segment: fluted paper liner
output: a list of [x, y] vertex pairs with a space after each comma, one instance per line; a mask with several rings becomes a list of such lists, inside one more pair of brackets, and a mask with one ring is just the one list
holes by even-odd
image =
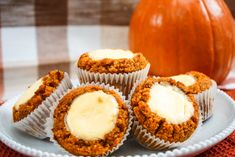
[[[172, 142], [166, 141], [162, 139], [158, 138], [147, 131], [138, 121], [134, 115], [133, 116], [134, 121], [133, 124], [131, 132], [134, 137], [139, 144], [148, 149], [153, 150], [162, 150], [169, 149], [181, 146], [186, 144], [197, 134], [200, 129], [202, 125], [201, 112], [199, 115], [199, 120], [198, 125], [196, 129], [192, 135], [186, 140], [183, 142]], [[136, 88], [143, 80], [140, 80], [136, 82], [131, 91], [128, 98], [129, 98], [129, 104], [131, 107], [131, 98], [134, 93]]]
[[77, 67], [75, 67], [78, 78], [80, 81], [80, 83], [93, 82], [98, 82], [108, 84], [117, 88], [127, 97], [134, 84], [137, 80], [141, 80], [147, 77], [149, 71], [150, 65], [151, 64], [147, 64], [145, 68], [141, 70], [129, 73], [120, 73], [116, 74], [106, 73], [100, 73], [90, 72], [86, 70], [80, 68], [76, 66]]
[[208, 119], [212, 116], [213, 112], [214, 101], [217, 90], [217, 86], [216, 82], [212, 80], [212, 84], [210, 88], [209, 89], [197, 94], [195, 94], [195, 98], [200, 107], [200, 108], [202, 115], [202, 121], [204, 121]]
[[67, 90], [72, 88], [72, 84], [67, 73], [64, 73], [64, 78], [63, 78], [58, 86], [52, 94], [48, 97], [32, 112], [26, 117], [19, 121], [13, 123], [13, 126], [27, 133], [40, 139], [43, 139], [47, 137], [47, 133], [45, 132], [45, 128], [46, 118], [48, 118], [51, 112], [50, 107], [53, 106], [53, 102], [55, 102], [60, 99], [60, 98]]
[[[115, 87], [108, 85], [110, 84], [98, 83], [93, 82], [89, 83], [82, 84], [78, 87], [93, 86], [98, 86], [102, 87], [106, 89], [115, 91], [122, 99], [126, 105], [128, 109], [129, 118], [128, 123], [128, 127], [124, 136], [120, 143], [115, 147], [111, 150], [104, 154], [98, 156], [107, 156], [109, 155], [116, 150], [121, 146], [122, 146], [124, 142], [127, 138], [131, 129], [132, 121], [133, 121], [132, 112], [131, 108], [127, 102], [124, 95], [117, 89]], [[47, 135], [54, 144], [62, 151], [68, 154], [69, 154], [73, 155], [66, 150], [54, 139], [54, 135], [52, 129], [53, 129], [54, 121], [53, 114], [54, 116], [54, 111], [59, 103], [59, 100], [57, 100], [53, 106], [52, 105], [50, 110], [52, 111], [47, 119], [47, 121], [45, 125], [46, 130], [47, 134]], [[69, 90], [64, 94], [65, 95], [71, 91], [73, 89]]]

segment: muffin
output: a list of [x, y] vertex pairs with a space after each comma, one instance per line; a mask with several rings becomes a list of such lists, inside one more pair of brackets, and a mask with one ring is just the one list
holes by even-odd
[[202, 117], [202, 121], [204, 121], [208, 119], [212, 116], [213, 112], [213, 108], [214, 100], [216, 93], [217, 87], [216, 82], [210, 79], [209, 77], [202, 73], [194, 71], [192, 71], [185, 74], [184, 74], [173, 76], [171, 78], [182, 83], [187, 87], [186, 89], [188, 93], [194, 94], [197, 101], [197, 102], [200, 106]]
[[185, 142], [191, 137], [198, 127], [200, 118], [199, 106], [196, 102], [193, 95], [186, 93], [184, 85], [169, 78], [159, 78], [149, 77], [137, 85], [133, 90], [130, 97], [130, 101], [132, 108], [133, 112], [134, 122], [132, 130], [133, 131], [133, 135], [140, 144], [145, 147], [152, 150], [158, 150], [180, 146], [181, 144]]
[[59, 102], [58, 105], [53, 107], [54, 111], [48, 119], [47, 126], [47, 130], [49, 135], [51, 139], [58, 147], [71, 154], [79, 156], [105, 156], [111, 153], [122, 145], [124, 140], [126, 139], [131, 127], [130, 127], [132, 119], [129, 112], [131, 112], [130, 107], [128, 108], [124, 100], [126, 99], [119, 92], [107, 85], [89, 84], [72, 90], [65, 94]]
[[78, 77], [81, 83], [92, 82], [92, 81], [97, 82], [105, 83], [114, 86], [119, 89], [123, 92], [125, 96], [128, 96], [129, 92], [136, 81], [146, 78], [150, 67], [149, 63], [144, 56], [140, 53], [134, 53], [128, 50], [114, 49], [103, 49], [85, 53], [81, 56], [77, 62], [77, 71]]
[[60, 98], [68, 89], [73, 88], [67, 73], [57, 70], [53, 70], [43, 77], [39, 79], [29, 87], [23, 93], [16, 102], [13, 107], [13, 125], [19, 129], [38, 138], [42, 139], [47, 137], [43, 126], [46, 122], [46, 118], [51, 114], [49, 109], [53, 102]]

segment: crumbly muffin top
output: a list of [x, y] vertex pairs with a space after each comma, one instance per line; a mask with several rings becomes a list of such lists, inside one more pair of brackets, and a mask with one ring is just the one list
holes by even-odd
[[196, 94], [204, 91], [208, 89], [212, 86], [212, 81], [209, 77], [202, 73], [195, 71], [191, 71], [184, 74], [173, 76], [171, 78], [184, 84], [187, 88], [187, 92], [194, 94]]
[[119, 50], [111, 49], [105, 49], [103, 50], [99, 50], [91, 52], [84, 53], [79, 59], [77, 63], [77, 66], [82, 69], [86, 70], [90, 72], [105, 73], [128, 73], [133, 72], [144, 69], [149, 63], [144, 56], [140, 53], [133, 53], [130, 51]]
[[13, 121], [16, 122], [26, 117], [38, 107], [47, 97], [51, 95], [60, 83], [61, 81], [64, 77], [64, 72], [58, 70], [54, 70], [48, 73], [48, 74], [37, 81], [36, 84], [33, 84], [33, 88], [31, 85], [19, 99], [13, 108]]
[[193, 133], [196, 129], [198, 125], [199, 121], [199, 107], [195, 100], [193, 95], [189, 94], [186, 94], [186, 89], [184, 85], [169, 78], [156, 78], [150, 77], [140, 83], [135, 90], [131, 98], [131, 103], [134, 113], [134, 115], [141, 125], [149, 132], [156, 137], [162, 139], [166, 141], [175, 142], [182, 142], [188, 139]]
[[[121, 98], [116, 92], [112, 90], [108, 90], [98, 86], [85, 86], [87, 87], [82, 87], [75, 89], [71, 91], [62, 98], [59, 103], [55, 110], [54, 115], [54, 125], [52, 130], [54, 134], [54, 138], [64, 149], [73, 154], [76, 155], [93, 156], [102, 155], [106, 153], [111, 150], [121, 142], [123, 138], [126, 133], [128, 127], [128, 123], [129, 115], [128, 110], [124, 102]], [[113, 129], [107, 133], [101, 138], [87, 139], [76, 136], [71, 132], [67, 125], [65, 121], [67, 115], [70, 109], [72, 109], [72, 105], [75, 100], [81, 96], [87, 93], [97, 92], [96, 91], [100, 92], [101, 91], [106, 94], [105, 97], [108, 95], [110, 96], [112, 102], [114, 97], [118, 105], [118, 115], [116, 119], [115, 125]], [[88, 119], [95, 116], [100, 116], [95, 111], [92, 116], [91, 114], [80, 115], [80, 118], [86, 115]], [[101, 102], [104, 101], [103, 98], [99, 99], [95, 96], [90, 96], [89, 100], [96, 99]], [[86, 124], [92, 122], [85, 120], [83, 125], [88, 125], [89, 129], [92, 124], [90, 124]], [[104, 124], [99, 126], [95, 126], [97, 124], [93, 124], [93, 125], [94, 125], [93, 131], [98, 127], [102, 128]], [[99, 103], [95, 105], [100, 105]], [[115, 104], [114, 106], [113, 110], [115, 108]], [[115, 110], [113, 113], [115, 114]], [[83, 128], [87, 128], [85, 127], [83, 126]], [[85, 108], [88, 109], [90, 108]]]

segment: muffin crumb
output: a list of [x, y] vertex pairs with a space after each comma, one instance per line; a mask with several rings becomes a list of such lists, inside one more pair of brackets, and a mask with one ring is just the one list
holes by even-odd
[[[76, 155], [92, 156], [103, 155], [118, 145], [121, 141], [126, 133], [128, 126], [128, 120], [129, 114], [127, 108], [124, 103], [120, 96], [115, 92], [111, 90], [108, 90], [98, 86], [87, 86], [72, 90], [61, 99], [54, 113], [54, 125], [52, 130], [54, 134], [54, 138], [64, 149], [73, 154]], [[104, 139], [94, 140], [90, 140], [90, 141], [77, 138], [71, 132], [67, 130], [66, 125], [64, 121], [66, 115], [69, 110], [72, 103], [75, 98], [87, 92], [99, 91], [97, 90], [101, 90], [105, 93], [114, 96], [119, 106], [119, 111], [115, 127], [113, 130], [105, 135]], [[104, 101], [102, 98], [97, 101]]]
[[64, 77], [64, 72], [57, 70], [53, 70], [48, 73], [48, 75], [44, 76], [43, 79], [43, 83], [36, 92], [35, 92], [33, 97], [25, 103], [20, 105], [18, 109], [17, 110], [14, 106], [13, 109], [13, 121], [16, 122], [21, 120], [26, 117], [38, 107], [47, 97], [51, 95], [57, 87], [61, 81]]
[[189, 138], [195, 130], [197, 128], [199, 121], [199, 107], [197, 103], [195, 101], [194, 96], [190, 94], [186, 94], [189, 99], [192, 103], [194, 108], [194, 113], [192, 117], [188, 120], [185, 122], [178, 124], [171, 124], [167, 122], [165, 118], [161, 117], [153, 112], [151, 110], [147, 103], [150, 97], [150, 89], [155, 83], [159, 83], [166, 82], [173, 86], [177, 87], [185, 93], [186, 93], [186, 88], [184, 85], [169, 78], [157, 78], [149, 77], [138, 85], [131, 99], [131, 104], [136, 118], [143, 127], [144, 128], [153, 135], [158, 138], [171, 142], [182, 142]]
[[112, 73], [110, 74], [117, 73], [128, 73], [144, 69], [147, 66], [148, 62], [144, 56], [140, 53], [136, 53], [134, 57], [130, 59], [111, 59], [107, 58], [100, 60], [93, 60], [93, 59], [89, 57], [88, 53], [84, 53], [79, 59], [77, 63], [77, 67], [86, 70], [90, 72], [107, 73]]

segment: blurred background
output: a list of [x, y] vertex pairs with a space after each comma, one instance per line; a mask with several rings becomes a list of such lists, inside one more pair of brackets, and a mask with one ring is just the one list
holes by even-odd
[[[80, 54], [86, 51], [103, 48], [119, 48], [128, 49], [128, 27], [132, 13], [139, 0], [52, 0], [0, 0], [0, 75], [0, 97], [5, 100], [19, 93], [33, 82], [39, 77], [45, 74], [50, 70], [57, 68], [65, 71], [73, 76], [73, 68], [76, 60]], [[225, 0], [234, 16], [235, 16], [235, 0]]]

